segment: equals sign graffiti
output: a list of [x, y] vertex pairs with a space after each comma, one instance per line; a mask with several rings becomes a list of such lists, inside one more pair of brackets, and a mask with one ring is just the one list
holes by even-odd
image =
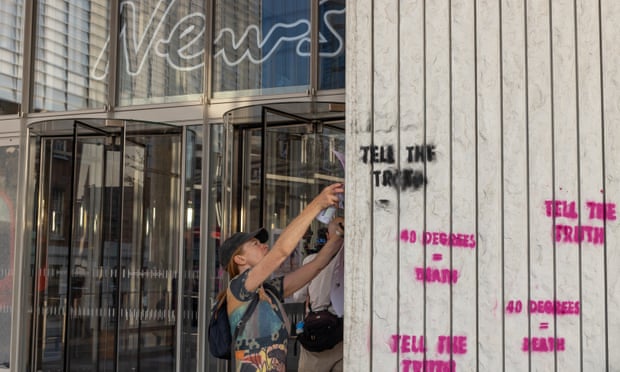
[[442, 254], [438, 253], [436, 253], [432, 255], [432, 260], [435, 261], [441, 261], [442, 259]]
[[549, 323], [547, 322], [541, 322], [539, 328], [542, 329], [548, 329], [549, 327]]

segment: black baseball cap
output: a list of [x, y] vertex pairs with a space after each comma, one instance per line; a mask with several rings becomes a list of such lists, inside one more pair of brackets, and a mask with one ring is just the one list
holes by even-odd
[[234, 234], [224, 241], [220, 247], [220, 263], [225, 269], [229, 262], [232, 258], [232, 256], [236, 249], [244, 243], [248, 241], [253, 238], [257, 238], [261, 243], [265, 243], [268, 239], [269, 235], [266, 229], [262, 228], [249, 233], [245, 232], [238, 232]]

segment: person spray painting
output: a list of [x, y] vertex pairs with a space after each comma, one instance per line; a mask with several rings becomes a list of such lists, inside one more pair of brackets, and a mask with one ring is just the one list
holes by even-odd
[[313, 261], [281, 277], [270, 279], [273, 273], [294, 250], [312, 221], [322, 210], [338, 204], [340, 195], [344, 193], [344, 186], [338, 183], [326, 187], [285, 229], [270, 250], [267, 244], [268, 232], [262, 228], [252, 232], [238, 232], [229, 237], [220, 247], [221, 262], [232, 279], [226, 291], [227, 307], [231, 328], [233, 330], [257, 294], [260, 301], [247, 321], [244, 329], [235, 342], [232, 358], [236, 371], [286, 371], [287, 343], [289, 332], [287, 328], [289, 324], [282, 306], [282, 299], [291, 295], [315, 277], [334, 257], [342, 246], [342, 238], [332, 240], [325, 245]]

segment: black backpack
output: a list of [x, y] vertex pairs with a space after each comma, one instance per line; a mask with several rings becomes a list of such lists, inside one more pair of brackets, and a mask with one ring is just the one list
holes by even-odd
[[241, 320], [236, 326], [234, 335], [231, 335], [231, 330], [227, 310], [227, 306], [226, 295], [212, 307], [208, 328], [208, 338], [209, 348], [212, 355], [217, 358], [231, 360], [231, 351], [234, 347], [234, 343], [237, 337], [244, 327], [247, 320], [254, 310], [258, 303], [258, 296], [257, 294], [248, 307]]

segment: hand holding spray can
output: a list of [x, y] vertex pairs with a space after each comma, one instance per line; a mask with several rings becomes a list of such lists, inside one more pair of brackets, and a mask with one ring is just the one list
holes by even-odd
[[[334, 217], [337, 210], [337, 207], [333, 206], [324, 209], [317, 215], [316, 219], [320, 222], [327, 225]], [[344, 198], [343, 194], [338, 194], [339, 201], [338, 206], [338, 208], [344, 208]]]

